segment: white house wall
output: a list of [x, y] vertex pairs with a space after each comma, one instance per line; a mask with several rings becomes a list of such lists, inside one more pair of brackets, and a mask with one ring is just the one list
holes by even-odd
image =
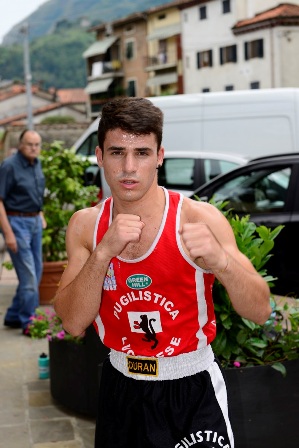
[[[231, 0], [232, 7], [236, 12], [236, 16], [237, 20], [242, 20], [246, 18], [252, 18], [257, 14], [269, 9], [276, 7], [280, 3], [284, 2], [277, 0]], [[296, 0], [290, 2], [296, 4]]]
[[286, 87], [290, 86], [295, 87], [299, 87], [299, 63], [298, 65], [299, 57], [299, 31], [298, 27], [288, 27], [287, 31], [285, 27], [281, 27], [277, 29], [277, 35], [278, 45], [280, 52], [281, 82], [280, 83], [281, 87]]
[[[247, 13], [251, 12], [251, 17], [260, 12], [279, 5], [278, 0], [231, 0], [231, 13], [222, 14], [222, 4], [220, 0], [206, 2], [207, 14], [207, 19], [199, 20], [199, 7], [205, 4], [200, 4], [184, 9], [181, 13], [182, 41], [184, 76], [184, 93], [195, 93], [208, 89], [212, 91], [224, 91], [227, 86], [233, 86], [234, 90], [249, 89], [252, 82], [259, 82], [260, 88], [284, 87], [295, 87], [299, 85], [299, 60], [298, 56], [299, 42], [299, 27], [283, 27], [265, 28], [235, 36], [232, 31], [232, 27], [239, 21], [250, 17]], [[245, 60], [244, 43], [262, 38], [264, 42], [264, 57]], [[220, 47], [230, 46], [237, 44], [237, 62], [220, 65]], [[213, 66], [197, 69], [197, 52], [213, 50]], [[292, 2], [299, 5], [299, 1]]]
[[[2, 119], [27, 112], [27, 97], [26, 93], [21, 93], [13, 97], [8, 98], [4, 100], [0, 101], [0, 119]], [[32, 105], [33, 109], [37, 109], [44, 106], [50, 104], [50, 101], [44, 99], [36, 96], [32, 94]]]

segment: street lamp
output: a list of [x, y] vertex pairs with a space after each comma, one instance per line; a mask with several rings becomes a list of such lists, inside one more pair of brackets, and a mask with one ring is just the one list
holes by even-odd
[[29, 45], [29, 26], [26, 22], [20, 30], [21, 33], [24, 34], [24, 74], [26, 87], [27, 105], [27, 125], [28, 129], [33, 130], [32, 107], [32, 91], [31, 84], [32, 78], [30, 70], [30, 66]]

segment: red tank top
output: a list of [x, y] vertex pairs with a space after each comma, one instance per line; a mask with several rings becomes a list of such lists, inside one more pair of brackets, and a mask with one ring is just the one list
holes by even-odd
[[[166, 204], [160, 229], [149, 250], [138, 259], [126, 260], [119, 257], [112, 258], [103, 284], [102, 299], [98, 316], [93, 323], [104, 344], [110, 348], [132, 355], [149, 356], [174, 356], [199, 349], [211, 343], [216, 334], [216, 328], [212, 292], [214, 275], [201, 269], [187, 257], [182, 247], [179, 233], [181, 208], [183, 199], [182, 195], [165, 190]], [[109, 197], [103, 204], [95, 228], [94, 243], [98, 245], [112, 220], [113, 199]]]

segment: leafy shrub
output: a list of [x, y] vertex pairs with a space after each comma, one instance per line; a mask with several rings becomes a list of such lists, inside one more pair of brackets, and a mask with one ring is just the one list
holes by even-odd
[[75, 123], [76, 121], [74, 117], [65, 115], [66, 116], [62, 116], [56, 115], [58, 116], [51, 116], [44, 118], [41, 122], [41, 124], [50, 124], [48, 125], [55, 124], [64, 124]]
[[[223, 367], [241, 367], [259, 365], [270, 365], [285, 374], [285, 368], [282, 362], [299, 358], [298, 346], [299, 342], [299, 315], [298, 308], [287, 303], [278, 306], [272, 295], [270, 299], [273, 311], [265, 325], [261, 326], [239, 316], [232, 307], [227, 291], [221, 283], [216, 279], [214, 287], [214, 299], [217, 327], [217, 335], [212, 344], [215, 353], [218, 357]], [[274, 246], [274, 240], [284, 227], [278, 226], [272, 230], [264, 226], [257, 226], [248, 215], [241, 217], [234, 215], [232, 210], [222, 211], [228, 203], [222, 202], [214, 203], [212, 199], [211, 202], [225, 214], [232, 227], [238, 247], [251, 261], [254, 267], [268, 283], [270, 288], [275, 280], [272, 276], [267, 274], [265, 266], [271, 255], [270, 253]], [[288, 315], [287, 324], [284, 318]]]
[[46, 189], [44, 199], [44, 212], [47, 223], [47, 227], [43, 232], [43, 255], [44, 261], [59, 261], [66, 260], [65, 239], [65, 234], [68, 223], [73, 213], [76, 211], [90, 206], [97, 201], [97, 196], [98, 188], [94, 186], [84, 186], [84, 173], [90, 162], [85, 160], [68, 149], [64, 149], [61, 142], [54, 142], [47, 148], [43, 148], [40, 156], [44, 174], [46, 179]]
[[62, 322], [60, 318], [56, 315], [55, 311], [51, 308], [36, 308], [34, 316], [31, 317], [30, 322], [27, 328], [27, 331], [33, 339], [38, 339], [47, 338], [49, 341], [54, 340], [66, 340], [81, 344], [83, 343], [83, 337], [74, 337], [65, 331], [62, 326]]

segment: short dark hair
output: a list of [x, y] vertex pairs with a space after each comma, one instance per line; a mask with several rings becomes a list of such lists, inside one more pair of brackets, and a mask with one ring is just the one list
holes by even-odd
[[159, 149], [161, 145], [163, 132], [163, 112], [149, 100], [145, 98], [139, 97], [127, 98], [119, 98], [111, 100], [103, 106], [101, 117], [98, 128], [98, 139], [99, 147], [103, 150], [106, 133], [111, 130], [119, 128], [126, 132], [138, 135], [144, 135], [152, 133], [156, 136], [157, 144], [157, 149]]

